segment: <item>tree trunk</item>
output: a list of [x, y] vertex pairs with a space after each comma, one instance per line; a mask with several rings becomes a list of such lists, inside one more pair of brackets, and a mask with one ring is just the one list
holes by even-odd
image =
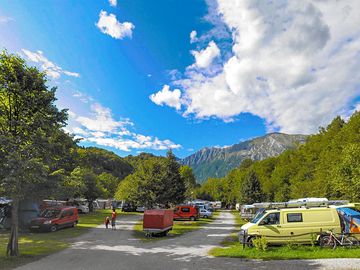
[[87, 200], [88, 202], [89, 212], [93, 212], [93, 200]]
[[11, 256], [11, 257], [20, 255], [19, 254], [18, 241], [18, 220], [19, 218], [18, 215], [19, 201], [17, 198], [12, 200], [11, 211], [11, 231], [9, 241], [7, 247], [7, 256]]

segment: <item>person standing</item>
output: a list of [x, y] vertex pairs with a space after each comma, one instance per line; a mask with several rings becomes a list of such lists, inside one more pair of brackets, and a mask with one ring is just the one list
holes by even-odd
[[110, 223], [110, 218], [108, 217], [106, 217], [105, 221], [105, 225], [106, 229], [107, 229]]
[[111, 220], [112, 229], [115, 230], [116, 230], [115, 223], [116, 225], [116, 210], [114, 209], [113, 208]]

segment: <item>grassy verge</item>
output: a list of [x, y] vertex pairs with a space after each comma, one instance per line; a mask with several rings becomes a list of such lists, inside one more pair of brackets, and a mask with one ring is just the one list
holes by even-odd
[[347, 248], [337, 248], [336, 250], [328, 249], [322, 249], [318, 246], [302, 245], [290, 245], [278, 247], [274, 246], [270, 246], [266, 251], [258, 250], [254, 248], [243, 247], [238, 241], [237, 233], [240, 229], [241, 225], [245, 223], [240, 217], [238, 212], [233, 212], [236, 220], [236, 231], [229, 235], [222, 243], [223, 247], [219, 247], [212, 249], [209, 253], [210, 255], [218, 257], [232, 257], [252, 259], [275, 260], [302, 259], [310, 259], [333, 258], [360, 258], [360, 248], [355, 248], [351, 249]]
[[[74, 238], [103, 223], [106, 216], [111, 216], [111, 212], [110, 208], [105, 210], [99, 210], [92, 213], [80, 215], [79, 223], [76, 228], [63, 229], [53, 233], [46, 232], [40, 233], [20, 233], [19, 240], [19, 247], [21, 255], [16, 258], [6, 258], [6, 247], [9, 236], [8, 232], [0, 232], [0, 269], [11, 269], [15, 267], [38, 259], [42, 257], [69, 247], [70, 243]], [[136, 214], [134, 213], [117, 213], [119, 215]]]
[[253, 259], [274, 260], [302, 259], [311, 259], [334, 258], [360, 258], [360, 248], [347, 249], [349, 248], [337, 248], [336, 250], [328, 249], [322, 249], [316, 245], [315, 247], [311, 246], [301, 245], [294, 247], [283, 246], [279, 247], [270, 247], [265, 251], [256, 250], [255, 248], [247, 248], [246, 246], [244, 250], [242, 244], [238, 243], [234, 243], [224, 248], [215, 248], [210, 251], [210, 255], [221, 257], [232, 257]]
[[[174, 225], [172, 230], [169, 232], [168, 237], [175, 237], [180, 236], [191, 231], [193, 231], [201, 228], [205, 225], [210, 223], [216, 219], [216, 218], [219, 214], [219, 212], [214, 212], [213, 216], [214, 217], [205, 219], [206, 218], [202, 218], [196, 221], [174, 221]], [[151, 241], [165, 239], [160, 237], [155, 237], [151, 238], [145, 237], [145, 235], [143, 231], [143, 224], [141, 219], [133, 228], [133, 232], [135, 237], [142, 239], [144, 241]]]

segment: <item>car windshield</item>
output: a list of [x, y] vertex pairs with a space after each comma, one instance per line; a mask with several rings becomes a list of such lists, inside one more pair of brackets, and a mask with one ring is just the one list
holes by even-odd
[[261, 210], [263, 211], [259, 211], [255, 214], [254, 218], [249, 222], [253, 223], [257, 223], [266, 213], [265, 210]]
[[60, 212], [60, 210], [52, 209], [46, 209], [39, 215], [42, 217], [47, 218], [51, 218], [59, 216]]

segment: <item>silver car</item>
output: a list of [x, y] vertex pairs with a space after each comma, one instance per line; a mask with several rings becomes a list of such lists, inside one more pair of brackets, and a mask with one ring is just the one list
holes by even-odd
[[212, 217], [213, 213], [212, 212], [208, 210], [203, 208], [203, 209], [198, 210], [200, 211], [200, 217], [203, 218], [207, 218]]

